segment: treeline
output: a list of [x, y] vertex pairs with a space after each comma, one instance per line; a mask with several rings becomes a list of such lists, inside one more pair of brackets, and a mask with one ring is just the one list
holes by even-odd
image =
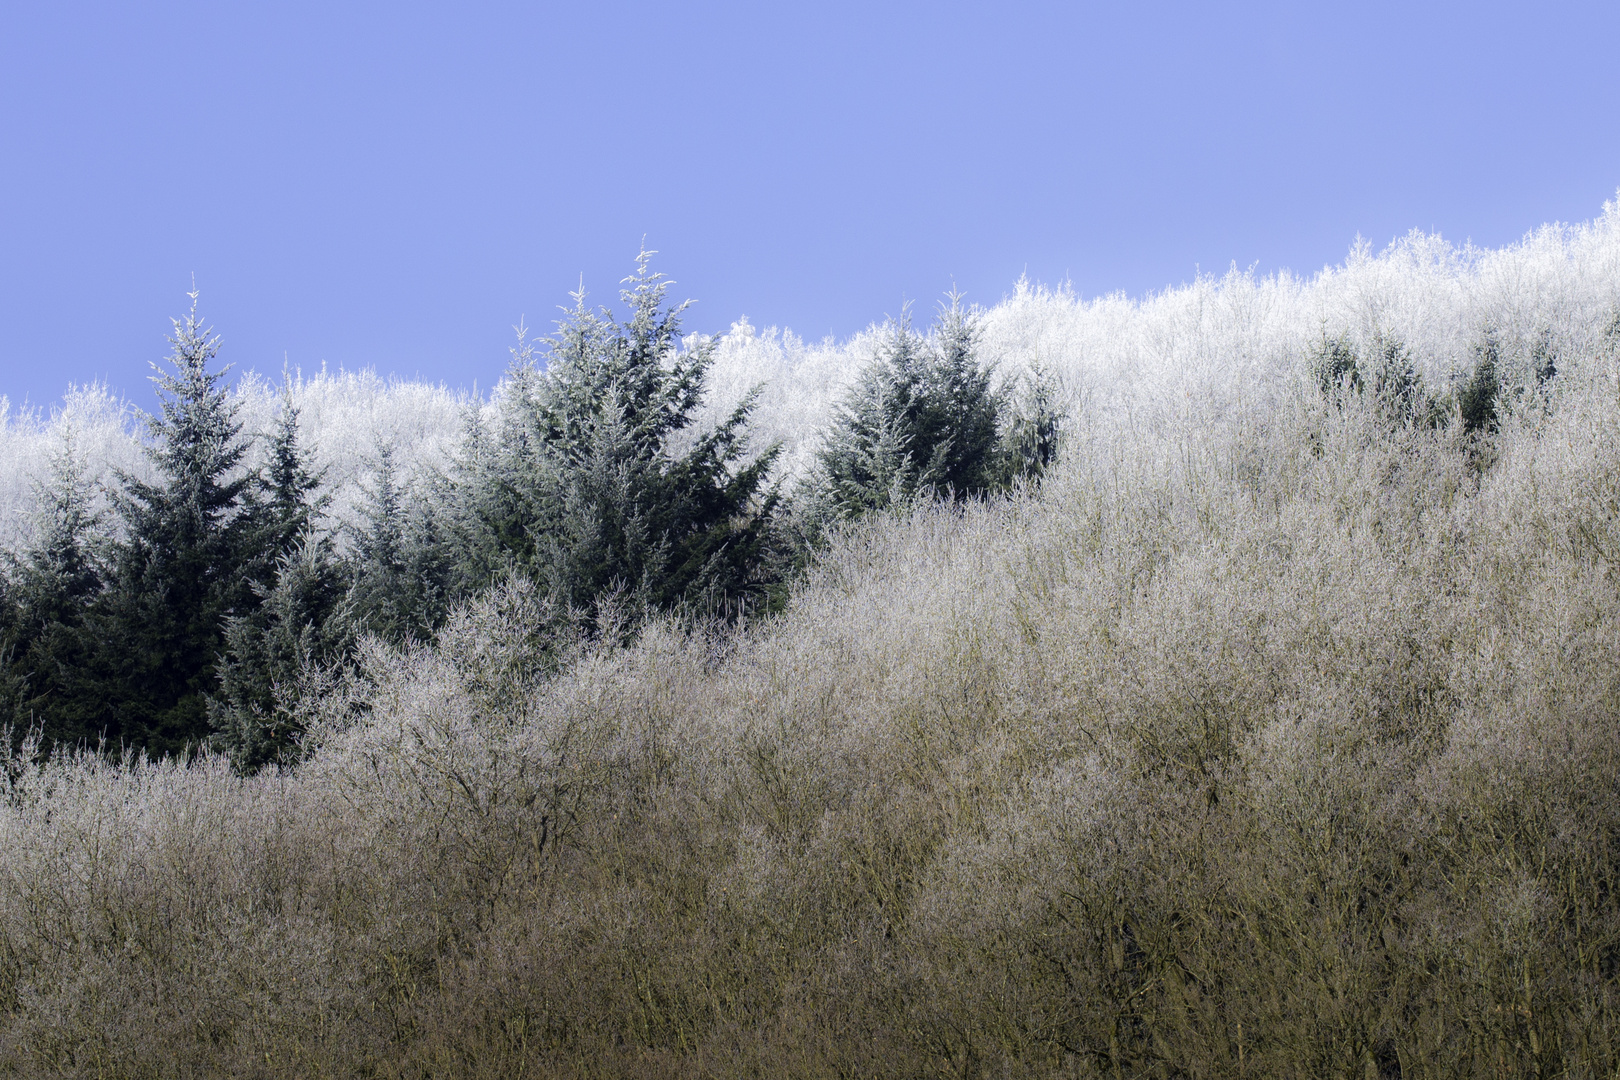
[[430, 643], [454, 606], [517, 576], [536, 585], [548, 615], [530, 643], [540, 663], [554, 665], [577, 643], [631, 636], [651, 614], [668, 613], [689, 622], [731, 620], [781, 608], [793, 580], [839, 522], [918, 501], [979, 498], [1040, 475], [1055, 458], [1061, 428], [1051, 379], [1002, 382], [980, 353], [978, 317], [954, 294], [926, 337], [903, 316], [888, 327], [877, 352], [837, 411], [810, 473], [789, 485], [773, 475], [778, 445], [750, 453], [751, 394], [716, 425], [694, 429], [716, 347], [711, 339], [683, 348], [681, 314], [644, 254], [621, 294], [627, 318], [579, 303], [540, 346], [521, 337], [491, 421], [470, 410], [458, 459], [430, 476], [402, 476], [390, 446], [381, 444], [356, 524], [339, 527], [327, 515], [321, 475], [300, 438], [299, 413], [289, 392], [255, 469], [246, 466], [253, 448], [218, 360], [219, 341], [192, 310], [176, 323], [167, 366], [155, 378], [161, 408], [145, 419], [152, 480], [119, 472], [105, 512], [70, 443], [56, 458], [31, 547], [6, 556], [0, 585], [0, 710], [15, 739], [34, 731], [43, 746], [133, 747], [151, 756], [187, 755], [207, 745], [226, 751], [244, 772], [298, 757], [302, 733], [300, 700], [339, 679], [363, 637]]

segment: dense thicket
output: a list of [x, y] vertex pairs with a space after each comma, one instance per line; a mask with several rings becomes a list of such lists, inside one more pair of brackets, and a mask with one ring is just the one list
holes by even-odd
[[[451, 605], [429, 640], [369, 633], [283, 706], [306, 734], [298, 766], [243, 776], [220, 756], [161, 761], [12, 753], [0, 802], [0, 1070], [76, 1075], [701, 1076], [1605, 1076], [1620, 1067], [1620, 462], [1619, 206], [1599, 223], [1461, 261], [1409, 243], [1304, 284], [1233, 277], [1130, 305], [1023, 292], [982, 320], [980, 348], [1015, 372], [1059, 371], [1040, 393], [1061, 404], [1063, 457], [1006, 498], [910, 501], [833, 528], [782, 612], [738, 629], [657, 613], [633, 641], [587, 630], [562, 641], [551, 580], [510, 569], [533, 526], [510, 530], [475, 601]], [[444, 477], [368, 478], [372, 509], [348, 524], [404, 552], [448, 548], [398, 509], [465, 496], [466, 460], [509, 454], [506, 418], [489, 408]], [[717, 348], [704, 377], [731, 388], [646, 461], [679, 462], [747, 398], [750, 381], [712, 379], [726, 357], [783, 348], [780, 338], [751, 334]], [[821, 416], [893, 350], [892, 328], [860, 339]], [[1010, 458], [1021, 422], [1003, 412], [997, 439]]]

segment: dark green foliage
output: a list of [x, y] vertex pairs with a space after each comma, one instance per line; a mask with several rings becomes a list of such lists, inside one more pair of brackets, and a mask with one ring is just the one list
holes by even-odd
[[21, 622], [13, 593], [13, 586], [4, 569], [0, 567], [0, 724], [8, 727], [13, 743], [25, 736], [28, 731], [28, 711], [25, 704], [27, 692], [26, 667], [19, 666], [16, 661], [19, 642], [22, 637]]
[[321, 477], [312, 471], [298, 440], [298, 414], [288, 388], [284, 390], [280, 415], [270, 440], [268, 464], [243, 513], [256, 532], [245, 568], [258, 603], [249, 611], [227, 616], [224, 627], [225, 651], [220, 663], [218, 693], [208, 702], [214, 745], [228, 752], [239, 769], [250, 773], [271, 762], [289, 762], [296, 754], [301, 728], [297, 719], [298, 690], [312, 668], [338, 660], [352, 644], [355, 629], [347, 602], [347, 576], [337, 560], [330, 537], [315, 532], [314, 521], [327, 500], [316, 495]]
[[98, 672], [103, 694], [100, 718], [111, 741], [143, 747], [151, 754], [177, 753], [196, 746], [209, 735], [206, 700], [216, 685], [216, 660], [222, 649], [224, 619], [249, 612], [258, 603], [246, 570], [257, 555], [258, 523], [242, 510], [254, 476], [240, 467], [247, 448], [234, 404], [222, 384], [225, 372], [210, 369], [220, 344], [199, 322], [194, 304], [184, 320], [176, 320], [170, 371], [156, 369], [160, 411], [145, 420], [152, 442], [147, 454], [161, 476], [154, 485], [124, 474], [116, 504], [126, 535], [115, 547], [111, 583], [92, 621], [100, 643]]
[[769, 583], [765, 568], [778, 495], [764, 486], [779, 449], [773, 445], [746, 464], [747, 420], [755, 398], [748, 396], [726, 420], [677, 449], [703, 399], [714, 342], [681, 349], [680, 316], [686, 305], [666, 307], [667, 281], [649, 269], [645, 251], [621, 295], [630, 315], [622, 325], [605, 309], [591, 311], [580, 297], [549, 345], [544, 370], [522, 340], [502, 391], [500, 430], [493, 437], [474, 425], [450, 495], [455, 514], [445, 533], [457, 543], [458, 590], [466, 594], [510, 572], [532, 578], [557, 604], [597, 631], [655, 610], [720, 615], [758, 606]]
[[1417, 427], [1434, 428], [1444, 425], [1447, 414], [1445, 404], [1428, 393], [1411, 350], [1396, 337], [1379, 334], [1359, 352], [1346, 335], [1323, 339], [1316, 348], [1311, 364], [1319, 390], [1324, 398], [1341, 408], [1358, 399], [1366, 400], [1389, 428]]
[[380, 445], [375, 474], [360, 508], [363, 524], [353, 531], [352, 574], [349, 602], [360, 631], [374, 633], [392, 642], [428, 641], [449, 610], [448, 582], [453, 551], [441, 539], [439, 522], [424, 500], [410, 498], [397, 473], [392, 446]]
[[1458, 415], [1465, 435], [1489, 435], [1497, 430], [1497, 406], [1502, 390], [1499, 359], [1499, 345], [1494, 331], [1488, 328], [1482, 342], [1475, 347], [1475, 363], [1473, 369], [1459, 387], [1457, 393]]
[[225, 627], [226, 659], [222, 666], [220, 692], [209, 704], [216, 746], [228, 752], [238, 769], [249, 774], [270, 763], [290, 763], [297, 758], [303, 729], [299, 718], [300, 688], [310, 673], [343, 657], [353, 645], [355, 622], [350, 616], [345, 575], [334, 554], [330, 538], [305, 529], [279, 557], [273, 585], [260, 591], [262, 602], [252, 613], [227, 618]]
[[899, 372], [914, 368], [917, 343], [904, 321], [891, 325], [891, 337], [878, 357], [864, 372], [834, 414], [830, 429], [817, 456], [817, 471], [811, 479], [813, 495], [829, 505], [833, 517], [848, 518], [898, 505], [936, 487], [938, 464], [931, 453], [919, 464], [917, 442], [905, 423], [907, 389]]
[[[445, 559], [447, 594], [458, 597], [473, 596], [489, 584], [505, 578], [516, 564], [519, 553], [532, 554], [523, 501], [519, 495], [517, 463], [532, 456], [524, 432], [507, 425], [509, 439], [505, 444], [490, 431], [477, 405], [467, 410], [462, 441], [448, 475], [433, 491], [439, 508], [438, 519], [444, 541], [455, 557]], [[503, 413], [510, 418], [511, 397], [527, 398], [530, 380], [541, 377], [534, 364], [524, 328], [519, 328], [519, 347], [513, 350], [515, 362], [508, 370], [500, 399]]]
[[51, 481], [39, 494], [42, 507], [36, 543], [9, 567], [4, 598], [0, 647], [5, 670], [0, 682], [0, 708], [16, 734], [37, 730], [46, 746], [59, 742], [96, 741], [94, 687], [87, 683], [86, 672], [92, 641], [86, 630], [86, 617], [102, 590], [104, 574], [98, 516], [91, 506], [91, 490], [71, 442], [53, 460]]
[[1059, 453], [1063, 432], [1063, 416], [1058, 407], [1058, 388], [1050, 374], [1038, 367], [1021, 388], [1021, 392], [1009, 402], [1011, 416], [1004, 439], [1004, 454], [1006, 474], [1010, 478], [1038, 479], [1052, 466]]
[[299, 443], [299, 414], [293, 403], [290, 385], [283, 388], [281, 408], [274, 432], [269, 436], [268, 459], [263, 475], [249, 490], [247, 512], [262, 533], [255, 545], [258, 565], [253, 580], [262, 582], [275, 577], [278, 561], [313, 523], [329, 500], [316, 494], [322, 479], [322, 475], [311, 470], [307, 455]]
[[1429, 427], [1440, 426], [1444, 413], [1427, 392], [1411, 351], [1399, 339], [1381, 336], [1371, 345], [1371, 390], [1379, 411], [1396, 427], [1411, 425]]
[[1363, 388], [1355, 350], [1346, 335], [1341, 335], [1331, 339], [1324, 337], [1318, 346], [1312, 365], [1315, 372], [1319, 388], [1324, 397], [1334, 400], [1347, 393], [1359, 393]]
[[978, 361], [978, 347], [981, 333], [977, 318], [963, 306], [960, 294], [952, 292], [949, 307], [941, 305], [930, 348], [924, 352], [925, 362], [900, 375], [908, 401], [902, 413], [918, 456], [927, 458], [936, 488], [957, 498], [973, 497], [997, 487], [1003, 478], [998, 456], [999, 430], [1007, 394], [992, 389], [993, 368]]
[[[836, 521], [939, 495], [965, 500], [1004, 486], [1008, 462], [999, 437], [1007, 394], [992, 388], [993, 370], [977, 361], [978, 325], [954, 293], [949, 307], [942, 306], [931, 340], [914, 333], [905, 315], [891, 323], [877, 353], [835, 413], [808, 487], [809, 497], [819, 503], [823, 515]], [[1023, 436], [1031, 462], [1055, 451], [1056, 416], [1033, 417]]]

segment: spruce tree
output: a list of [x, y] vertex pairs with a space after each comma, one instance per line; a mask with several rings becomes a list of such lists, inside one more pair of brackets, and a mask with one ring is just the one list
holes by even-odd
[[[456, 525], [485, 574], [520, 573], [538, 582], [562, 610], [575, 612], [588, 632], [605, 630], [609, 608], [635, 619], [652, 610], [726, 614], [758, 605], [765, 597], [767, 556], [778, 495], [764, 486], [780, 448], [773, 445], [747, 463], [747, 421], [755, 400], [750, 394], [723, 422], [692, 437], [685, 436], [702, 402], [715, 347], [713, 340], [682, 348], [681, 317], [687, 305], [666, 305], [667, 281], [649, 268], [650, 252], [642, 252], [620, 295], [630, 314], [622, 324], [607, 310], [586, 308], [582, 293], [548, 345], [543, 371], [533, 350], [521, 346], [501, 392], [501, 428], [481, 459], [469, 462], [456, 476], [462, 518]], [[676, 452], [676, 437], [688, 437], [688, 449]]]
[[262, 580], [261, 575], [273, 578], [282, 555], [289, 551], [327, 505], [329, 498], [317, 495], [323, 475], [312, 470], [307, 454], [299, 440], [299, 412], [293, 400], [291, 381], [284, 381], [275, 428], [269, 437], [267, 460], [262, 474], [247, 490], [247, 514], [262, 534], [255, 543], [263, 567], [254, 580]]
[[1474, 347], [1475, 365], [1456, 392], [1458, 414], [1465, 435], [1488, 435], [1496, 431], [1498, 422], [1497, 409], [1502, 387], [1499, 368], [1500, 347], [1494, 329], [1488, 327], [1481, 341]]
[[1329, 402], [1341, 410], [1366, 395], [1373, 410], [1387, 428], [1397, 430], [1407, 427], [1436, 428], [1444, 425], [1448, 416], [1445, 403], [1428, 392], [1413, 353], [1399, 338], [1380, 333], [1358, 353], [1346, 334], [1330, 339], [1324, 337], [1314, 352], [1312, 366], [1321, 394]]
[[122, 490], [115, 504], [124, 526], [124, 538], [115, 546], [111, 582], [93, 620], [100, 646], [97, 666], [104, 702], [100, 717], [111, 740], [141, 747], [153, 755], [185, 752], [209, 736], [207, 698], [216, 686], [216, 660], [222, 650], [224, 620], [251, 611], [258, 601], [246, 570], [255, 560], [260, 532], [252, 516], [243, 513], [244, 497], [255, 477], [240, 467], [247, 449], [235, 405], [223, 384], [226, 370], [213, 370], [220, 340], [198, 320], [195, 291], [186, 318], [175, 321], [169, 369], [153, 364], [160, 409], [144, 419], [151, 441], [146, 453], [160, 476], [154, 484], [121, 473]]
[[1550, 330], [1542, 330], [1532, 354], [1532, 361], [1537, 387], [1546, 390], [1559, 373], [1557, 351]]
[[1360, 393], [1363, 383], [1356, 352], [1347, 335], [1343, 334], [1331, 339], [1326, 337], [1324, 328], [1324, 336], [1315, 351], [1312, 362], [1319, 389], [1323, 397], [1331, 401], [1340, 401], [1346, 393]]
[[105, 584], [99, 516], [92, 507], [92, 491], [70, 435], [52, 463], [51, 479], [38, 490], [40, 510], [35, 541], [10, 568], [7, 594], [10, 632], [5, 643], [11, 685], [12, 723], [16, 731], [37, 730], [44, 743], [98, 743], [101, 732], [96, 725], [101, 714], [100, 691], [90, 676], [91, 643], [86, 621]]
[[363, 521], [351, 531], [353, 544], [348, 602], [358, 633], [374, 633], [390, 641], [429, 640], [448, 611], [449, 598], [447, 588], [449, 545], [441, 538], [438, 518], [425, 500], [410, 498], [398, 475], [392, 446], [379, 444], [375, 474], [359, 509]]
[[469, 407], [465, 416], [463, 436], [449, 471], [433, 492], [439, 525], [452, 556], [445, 559], [448, 593], [459, 598], [470, 597], [532, 559], [535, 546], [529, 530], [538, 513], [528, 498], [532, 485], [527, 478], [537, 466], [537, 451], [533, 443], [533, 417], [528, 413], [542, 375], [525, 327], [520, 325], [512, 362], [497, 393], [496, 406], [501, 415], [499, 436], [490, 428], [477, 404]]
[[395, 640], [406, 638], [409, 620], [404, 610], [405, 572], [404, 494], [398, 484], [392, 447], [381, 443], [377, 449], [377, 464], [371, 484], [362, 487], [361, 526], [352, 530], [353, 551], [351, 557], [354, 575], [349, 598], [357, 618], [368, 631]]
[[1001, 420], [1008, 403], [1005, 393], [992, 389], [993, 368], [978, 359], [981, 330], [977, 317], [962, 304], [962, 296], [953, 290], [937, 317], [918, 392], [914, 394], [914, 417], [912, 427], [917, 444], [939, 459], [937, 487], [958, 499], [976, 496], [997, 487], [1002, 480], [998, 453]]
[[248, 492], [243, 515], [252, 531], [250, 561], [245, 570], [258, 603], [249, 610], [226, 617], [218, 690], [208, 704], [214, 744], [228, 752], [239, 769], [250, 773], [273, 761], [288, 761], [294, 755], [299, 734], [298, 694], [309, 670], [338, 661], [352, 642], [354, 628], [346, 601], [346, 576], [338, 560], [331, 537], [316, 531], [316, 519], [328, 500], [316, 494], [320, 481], [299, 441], [298, 415], [289, 383], [284, 383], [280, 412], [270, 437], [266, 466]]
[[27, 667], [17, 662], [18, 647], [25, 638], [14, 595], [14, 587], [9, 575], [10, 567], [0, 564], [0, 723], [8, 732], [14, 748], [28, 734], [30, 717], [26, 705], [27, 681], [25, 674]]
[[1007, 482], [1022, 478], [1033, 481], [1043, 476], [1057, 460], [1064, 432], [1063, 416], [1058, 407], [1058, 386], [1055, 379], [1043, 368], [1037, 367], [1022, 384], [1020, 395], [1009, 403], [1011, 414], [1004, 438], [1004, 457]]
[[[1009, 482], [1008, 453], [1001, 440], [1007, 394], [992, 387], [993, 370], [978, 360], [979, 326], [954, 292], [947, 307], [943, 305], [930, 339], [913, 332], [907, 314], [890, 323], [875, 355], [837, 409], [804, 493], [822, 519], [847, 519], [917, 499], [978, 497]], [[1055, 438], [1055, 417], [1044, 418], [1050, 437]]]
[[302, 733], [300, 692], [312, 672], [341, 660], [353, 644], [355, 625], [348, 608], [347, 583], [330, 538], [306, 528], [278, 558], [274, 585], [258, 589], [262, 603], [251, 613], [227, 618], [225, 628], [226, 661], [221, 671], [219, 692], [209, 704], [215, 745], [229, 753], [238, 770], [250, 774], [271, 763], [290, 763], [297, 758]]

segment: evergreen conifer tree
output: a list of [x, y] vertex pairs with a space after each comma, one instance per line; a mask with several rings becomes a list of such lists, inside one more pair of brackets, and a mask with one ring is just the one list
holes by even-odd
[[1319, 389], [1324, 397], [1331, 401], [1340, 401], [1345, 393], [1360, 393], [1363, 383], [1355, 349], [1347, 335], [1342, 334], [1334, 338], [1326, 338], [1324, 328], [1324, 336], [1316, 349], [1313, 359], [1313, 366]]
[[229, 753], [238, 770], [250, 774], [271, 763], [289, 763], [296, 757], [301, 734], [300, 691], [308, 675], [316, 668], [339, 661], [353, 645], [355, 622], [350, 616], [345, 578], [329, 538], [307, 527], [279, 557], [273, 586], [259, 587], [261, 602], [252, 613], [227, 618], [225, 628], [226, 661], [221, 670], [220, 691], [209, 704], [215, 745]]
[[268, 457], [262, 476], [247, 489], [248, 513], [262, 534], [255, 546], [267, 577], [274, 578], [282, 555], [289, 551], [320, 514], [330, 499], [316, 494], [323, 476], [311, 469], [307, 454], [299, 441], [299, 412], [293, 400], [291, 383], [287, 380], [283, 386], [280, 409], [274, 430], [269, 436]]
[[1370, 392], [1370, 404], [1387, 427], [1397, 430], [1410, 426], [1433, 428], [1443, 426], [1447, 418], [1446, 405], [1428, 393], [1411, 350], [1400, 339], [1384, 334], [1377, 335], [1365, 348], [1365, 354], [1360, 356], [1347, 335], [1324, 339], [1316, 348], [1312, 364], [1319, 388], [1324, 398], [1340, 409]]
[[449, 473], [434, 493], [440, 527], [453, 556], [446, 559], [448, 593], [459, 598], [470, 597], [532, 559], [535, 546], [529, 530], [537, 515], [528, 478], [538, 466], [538, 450], [534, 444], [533, 419], [529, 411], [543, 377], [525, 327], [520, 325], [512, 362], [497, 393], [500, 435], [491, 430], [478, 407], [471, 407], [466, 414], [463, 437]]
[[17, 663], [17, 654], [23, 635], [8, 566], [0, 565], [0, 724], [8, 730], [14, 747], [29, 733], [29, 715], [26, 705], [27, 681], [25, 674], [26, 667]]
[[222, 650], [224, 619], [249, 612], [259, 602], [246, 571], [256, 558], [260, 531], [252, 515], [244, 514], [244, 497], [255, 477], [240, 468], [247, 449], [235, 405], [222, 384], [227, 370], [212, 370], [220, 340], [199, 322], [194, 291], [191, 309], [183, 320], [176, 320], [170, 371], [154, 364], [161, 410], [145, 419], [152, 443], [146, 452], [161, 477], [152, 485], [125, 474], [116, 504], [126, 535], [115, 547], [110, 585], [94, 616], [103, 705], [101, 717], [110, 740], [142, 747], [153, 755], [182, 752], [197, 745], [209, 735], [207, 699], [216, 686], [216, 660]]
[[398, 485], [392, 445], [382, 444], [378, 447], [378, 462], [371, 485], [362, 488], [364, 500], [359, 508], [364, 524], [352, 531], [353, 551], [351, 557], [354, 579], [350, 589], [350, 601], [357, 618], [366, 630], [394, 640], [402, 640], [407, 634], [408, 619], [404, 613], [405, 559], [404, 496]]
[[391, 641], [429, 640], [447, 612], [448, 545], [440, 538], [438, 517], [422, 499], [410, 499], [398, 476], [393, 447], [383, 444], [378, 446], [378, 466], [359, 509], [363, 522], [352, 531], [351, 580], [347, 598], [356, 632], [371, 632]]
[[1489, 435], [1497, 429], [1497, 409], [1501, 388], [1499, 365], [1500, 349], [1494, 328], [1487, 328], [1483, 339], [1475, 348], [1475, 365], [1456, 392], [1458, 413], [1465, 435]]
[[[1006, 394], [992, 388], [993, 369], [977, 360], [979, 329], [974, 317], [954, 292], [938, 317], [931, 340], [914, 333], [906, 315], [891, 322], [878, 352], [838, 407], [804, 496], [814, 505], [813, 518], [847, 519], [916, 499], [946, 495], [960, 500], [981, 495], [1008, 483], [1008, 455], [1000, 433], [1007, 405]], [[1041, 420], [1055, 440], [1055, 416]]]
[[7, 598], [10, 632], [2, 647], [8, 656], [14, 731], [37, 730], [46, 744], [100, 741], [96, 721], [101, 710], [96, 688], [88, 673], [92, 647], [85, 621], [104, 586], [99, 517], [91, 503], [91, 490], [70, 435], [52, 463], [51, 480], [38, 491], [41, 509], [36, 542], [9, 568]]
[[939, 460], [937, 487], [957, 498], [971, 498], [1001, 485], [1002, 471], [998, 456], [1001, 422], [1008, 403], [1006, 394], [992, 388], [993, 369], [979, 360], [980, 325], [976, 316], [963, 305], [961, 293], [952, 292], [938, 314], [918, 390], [913, 396], [914, 419], [911, 424], [916, 442]]
[[1559, 373], [1557, 351], [1550, 331], [1544, 330], [1539, 337], [1532, 355], [1532, 360], [1537, 386], [1545, 390]]
[[288, 761], [296, 750], [298, 690], [311, 667], [337, 661], [352, 642], [354, 629], [346, 600], [346, 581], [330, 536], [316, 532], [315, 521], [328, 499], [316, 495], [321, 476], [312, 471], [298, 437], [298, 415], [289, 384], [284, 384], [280, 413], [268, 447], [268, 461], [255, 487], [249, 488], [244, 516], [255, 532], [247, 574], [258, 603], [248, 611], [227, 616], [224, 628], [225, 650], [220, 663], [218, 692], [208, 704], [215, 745], [227, 751], [240, 770], [252, 772], [273, 761]]
[[765, 592], [767, 555], [778, 495], [764, 484], [780, 449], [774, 445], [744, 465], [752, 394], [715, 428], [697, 434], [683, 454], [674, 452], [673, 440], [691, 426], [703, 396], [716, 344], [710, 340], [682, 350], [679, 318], [687, 305], [665, 306], [668, 281], [649, 269], [650, 252], [643, 251], [621, 294], [630, 316], [622, 325], [608, 311], [587, 309], [581, 295], [551, 342], [543, 372], [532, 350], [520, 346], [503, 389], [500, 432], [484, 454], [457, 475], [463, 519], [457, 524], [484, 573], [517, 572], [536, 580], [562, 610], [575, 612], [588, 629], [603, 630], [605, 604], [634, 617], [655, 610], [713, 613], [737, 611], [760, 602]]
[[1037, 367], [1030, 375], [1017, 399], [1010, 402], [1011, 416], [1004, 439], [1007, 477], [1009, 481], [1020, 477], [1035, 480], [1043, 476], [1057, 459], [1063, 435], [1063, 417], [1058, 408], [1058, 387], [1048, 371]]

